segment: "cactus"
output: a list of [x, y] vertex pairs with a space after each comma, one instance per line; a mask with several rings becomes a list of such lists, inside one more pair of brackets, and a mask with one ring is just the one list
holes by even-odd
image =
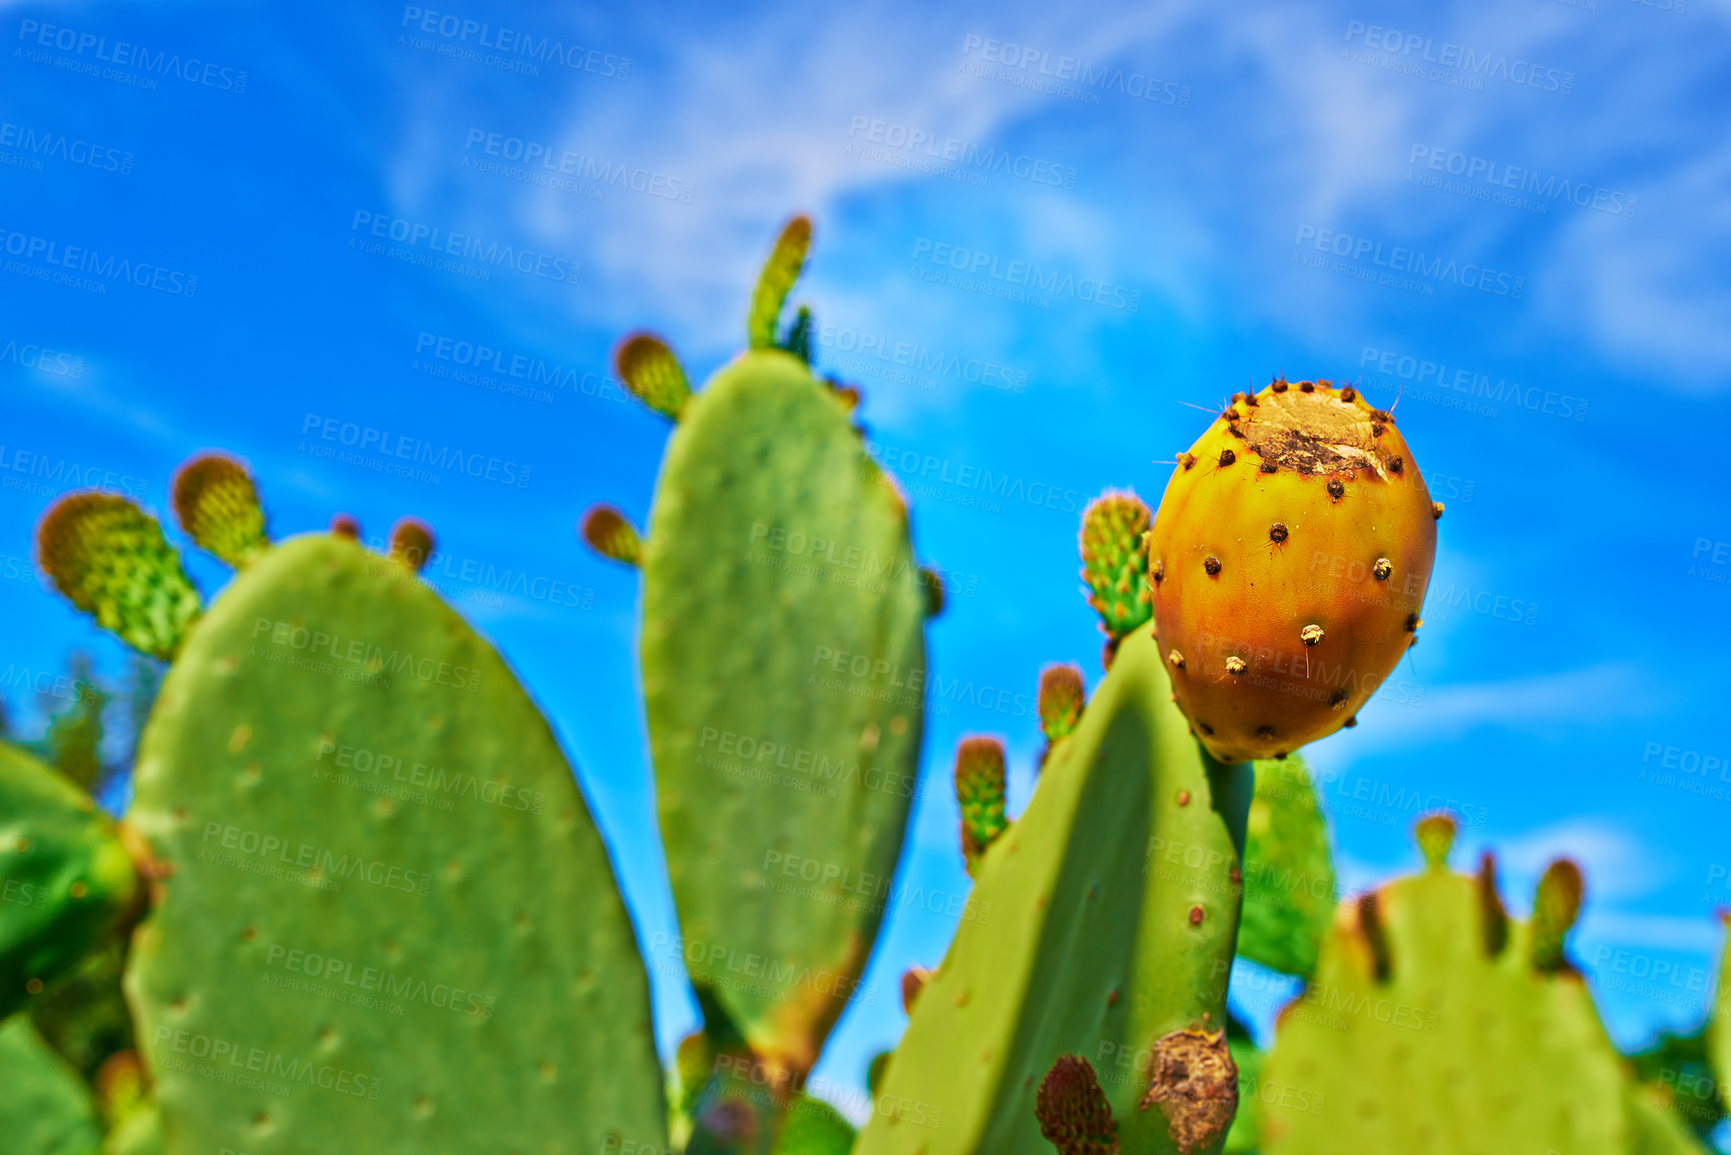
[[0, 1096], [0, 1143], [7, 1155], [95, 1155], [102, 1139], [95, 1103], [75, 1072], [39, 1038], [26, 1016], [17, 1014], [0, 1025], [0, 1084], [6, 1089]]
[[1043, 735], [1047, 740], [1047, 751], [1058, 742], [1072, 734], [1079, 723], [1085, 704], [1085, 689], [1081, 669], [1073, 664], [1054, 664], [1042, 670], [1037, 693], [1037, 710]]
[[111, 935], [136, 907], [143, 889], [114, 824], [88, 796], [44, 764], [6, 743], [0, 743], [0, 944], [0, 1019], [11, 1014], [50, 984], [72, 973], [91, 951]]
[[[1038, 1085], [1061, 1056], [1074, 1053], [1101, 1064], [1101, 1080], [1126, 1152], [1217, 1151], [1236, 1085], [1220, 1029], [1238, 913], [1238, 870], [1252, 788], [1250, 767], [1221, 767], [1199, 748], [1174, 704], [1151, 631], [1143, 628], [1126, 637], [1074, 733], [1054, 747], [1029, 805], [980, 860], [971, 911], [993, 910], [990, 920], [965, 915], [946, 957], [919, 995], [904, 1038], [884, 1075], [882, 1097], [941, 1113], [941, 1127], [924, 1126], [911, 1111], [878, 1112], [861, 1133], [857, 1155], [1050, 1152], [1036, 1113]], [[1194, 1082], [1176, 1073], [1182, 1055], [1210, 1078]]]
[[1146, 534], [1150, 526], [1149, 508], [1133, 493], [1108, 491], [1085, 508], [1079, 540], [1083, 564], [1081, 575], [1089, 590], [1089, 603], [1101, 616], [1101, 629], [1108, 636], [1103, 662], [1109, 666], [1118, 644], [1127, 634], [1148, 621], [1152, 613]]
[[1247, 822], [1247, 845], [1243, 875], [1244, 896], [1237, 953], [1246, 959], [1288, 974], [1308, 978], [1315, 966], [1322, 939], [1333, 917], [1337, 886], [1326, 826], [1308, 770], [1300, 759], [1271, 760], [1255, 763], [1255, 791]]
[[171, 498], [178, 522], [197, 545], [238, 570], [248, 564], [269, 548], [265, 517], [253, 480], [243, 464], [222, 454], [204, 454], [191, 459], [175, 476]]
[[[650, 1029], [646, 978], [603, 845], [551, 731], [498, 655], [414, 575], [432, 537], [412, 524], [393, 535], [393, 557], [378, 558], [344, 535], [311, 534], [253, 551], [220, 599], [171, 639], [120, 620], [123, 637], [175, 657], [141, 741], [128, 826], [138, 833], [154, 909], [135, 934], [125, 979], [164, 1132], [176, 1150], [485, 1149], [507, 1138], [522, 1149], [591, 1151], [624, 1144], [665, 1147], [665, 1109]], [[103, 538], [84, 532], [77, 562], [91, 572], [141, 572], [102, 556]], [[163, 539], [146, 514], [102, 507], [133, 541]], [[149, 1143], [155, 1124], [142, 1114], [127, 1142]], [[159, 550], [152, 572], [179, 572]]]
[[[913, 562], [905, 504], [865, 451], [836, 390], [820, 382], [778, 337], [778, 317], [809, 246], [810, 222], [796, 217], [784, 231], [754, 294], [748, 321], [749, 350], [718, 371], [698, 393], [667, 384], [686, 380], [664, 343], [643, 333], [627, 339], [617, 353], [619, 375], [651, 408], [677, 420], [665, 456], [647, 533], [641, 541], [602, 507], [586, 517], [584, 535], [604, 555], [627, 562], [640, 555], [643, 578], [642, 671], [660, 822], [688, 971], [702, 1001], [741, 1034], [750, 1059], [772, 1073], [770, 1105], [709, 1093], [731, 1138], [705, 1137], [701, 1106], [693, 1149], [712, 1141], [766, 1150], [786, 1109], [863, 972], [884, 907], [840, 888], [893, 874], [915, 782], [922, 725], [923, 626], [932, 586]], [[808, 860], [821, 865], [820, 895], [780, 871]], [[777, 963], [744, 982], [737, 968], [754, 957]]]
[[1282, 756], [1349, 723], [1416, 638], [1420, 608], [1433, 563], [1439, 512], [1390, 414], [1373, 408], [1351, 388], [1279, 379], [1257, 394], [1237, 394], [1216, 421], [1178, 461], [1147, 540], [1154, 615], [1178, 700], [1210, 752], [1225, 762]]
[[1453, 821], [1435, 815], [1420, 824], [1426, 868], [1339, 907], [1307, 993], [1280, 1017], [1275, 1044], [1262, 1063], [1265, 1082], [1293, 1093], [1264, 1099], [1262, 1124], [1265, 1155], [1350, 1151], [1478, 1150], [1595, 1153], [1699, 1151], [1680, 1126], [1639, 1089], [1606, 1036], [1581, 977], [1568, 962], [1562, 941], [1579, 903], [1578, 873], [1571, 864], [1548, 871], [1534, 906], [1546, 912], [1529, 924], [1508, 917], [1496, 892], [1493, 863], [1487, 854], [1477, 879], [1447, 869]]

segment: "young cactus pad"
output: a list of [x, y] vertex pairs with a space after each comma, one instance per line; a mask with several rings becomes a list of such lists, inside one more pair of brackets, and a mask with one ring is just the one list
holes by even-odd
[[1321, 942], [1334, 916], [1337, 882], [1330, 851], [1328, 831], [1308, 768], [1297, 758], [1255, 763], [1256, 784], [1247, 824], [1247, 848], [1243, 870], [1243, 907], [1237, 953], [1246, 959], [1288, 974], [1307, 978], [1315, 967]]
[[1222, 415], [1177, 463], [1147, 541], [1156, 628], [1180, 704], [1212, 754], [1225, 761], [1281, 756], [1344, 725], [1380, 686], [1413, 641], [1435, 553], [1437, 515], [1419, 471], [1390, 414], [1371, 407], [1354, 389], [1278, 380], [1257, 394], [1236, 394]]
[[1532, 925], [1507, 917], [1496, 894], [1488, 861], [1478, 880], [1446, 869], [1448, 820], [1425, 819], [1427, 868], [1339, 907], [1308, 991], [1282, 1015], [1261, 1075], [1268, 1086], [1294, 1089], [1292, 1094], [1263, 1099], [1263, 1151], [1268, 1155], [1334, 1155], [1339, 1152], [1559, 1151], [1577, 1155], [1697, 1150], [1637, 1141], [1663, 1136], [1640, 1106], [1635, 1085], [1601, 1025], [1582, 977], [1567, 966], [1549, 972], [1532, 965]]
[[1102, 627], [1112, 646], [1151, 617], [1148, 557], [1144, 537], [1150, 526], [1150, 510], [1133, 492], [1108, 492], [1091, 502], [1084, 512], [1079, 542], [1083, 564], [1081, 575], [1089, 590], [1089, 604], [1100, 614]]
[[155, 909], [135, 934], [126, 985], [164, 1128], [175, 1151], [541, 1151], [584, 1152], [666, 1146], [662, 1080], [652, 1045], [646, 975], [600, 838], [550, 728], [497, 654], [405, 566], [338, 537], [315, 533], [278, 544], [243, 570], [185, 639], [141, 741], [129, 824], [145, 837], [155, 861]]
[[643, 552], [642, 672], [663, 839], [683, 936], [679, 952], [695, 985], [709, 988], [766, 1066], [806, 1072], [861, 976], [884, 908], [916, 779], [922, 719], [924, 583], [913, 561], [905, 506], [825, 387], [793, 355], [769, 349], [741, 354], [691, 397], [669, 442]]
[[0, 1019], [15, 1012], [29, 997], [73, 970], [142, 897], [142, 887], [114, 824], [92, 799], [45, 764], [0, 741], [0, 882], [4, 887], [4, 901], [0, 901]]
[[9, 1155], [95, 1155], [101, 1141], [95, 1101], [77, 1075], [37, 1034], [26, 1015], [15, 1015], [0, 1025], [0, 1107], [0, 1147]]
[[246, 566], [269, 547], [264, 515], [253, 480], [241, 463], [222, 454], [203, 454], [185, 463], [174, 477], [172, 498], [177, 521], [197, 545], [235, 568]]
[[[983, 857], [971, 901], [945, 959], [922, 991], [884, 1081], [879, 1102], [922, 1104], [926, 1113], [880, 1109], [862, 1132], [856, 1155], [1052, 1155], [1036, 1116], [1037, 1088], [1061, 1056], [1076, 1053], [1096, 1066], [1125, 1152], [1214, 1151], [1223, 1137], [1221, 1099], [1175, 1077], [1171, 1062], [1195, 1030], [1224, 1053], [1225, 993], [1238, 921], [1238, 866], [1252, 790], [1251, 767], [1215, 764], [1195, 742], [1175, 704], [1150, 630], [1127, 636], [1074, 734], [1054, 747], [1028, 806]], [[1195, 1139], [1206, 1115], [1213, 1136], [1187, 1149], [1173, 1141], [1180, 1131]], [[1172, 1082], [1150, 1097], [1154, 1074], [1164, 1069]]]

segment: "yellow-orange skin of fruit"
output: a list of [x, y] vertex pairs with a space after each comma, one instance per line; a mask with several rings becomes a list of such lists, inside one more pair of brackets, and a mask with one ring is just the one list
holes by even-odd
[[[1149, 558], [1155, 629], [1177, 700], [1208, 752], [1225, 763], [1279, 756], [1333, 732], [1354, 716], [1412, 645], [1435, 554], [1437, 510], [1392, 416], [1376, 409], [1349, 387], [1279, 380], [1254, 395], [1236, 395], [1232, 405], [1178, 461], [1149, 534]], [[1322, 631], [1313, 645], [1303, 641], [1311, 625]], [[1376, 576], [1384, 558], [1387, 578]]]

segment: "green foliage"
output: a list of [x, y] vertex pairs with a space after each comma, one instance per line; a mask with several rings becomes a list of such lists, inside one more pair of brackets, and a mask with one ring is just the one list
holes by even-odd
[[0, 1147], [9, 1155], [96, 1155], [100, 1144], [100, 1132], [94, 1100], [76, 1075], [37, 1035], [26, 1016], [15, 1015], [0, 1025], [0, 1129]]
[[[1165, 1108], [1142, 1105], [1173, 1071], [1158, 1060], [1172, 1034], [1225, 1025], [1224, 993], [1238, 921], [1238, 888], [1234, 883], [1253, 786], [1249, 766], [1222, 766], [1203, 754], [1175, 705], [1150, 631], [1128, 636], [1074, 733], [1054, 747], [1029, 805], [983, 858], [972, 897], [947, 955], [914, 1004], [906, 1034], [884, 1076], [882, 1096], [919, 1107], [875, 1114], [856, 1145], [860, 1155], [1051, 1152], [1035, 1114], [1036, 1088], [1063, 1054], [1076, 1054], [1096, 1064], [1126, 1152], [1176, 1151]], [[1163, 861], [1171, 847], [1179, 848], [1177, 867]], [[1236, 1079], [1213, 1091], [1231, 1095]], [[1183, 1103], [1167, 1103], [1182, 1118]]]
[[1670, 1102], [1676, 1114], [1704, 1141], [1726, 1115], [1726, 1105], [1720, 1080], [1713, 1070], [1710, 1040], [1714, 1027], [1711, 1020], [1700, 1029], [1688, 1035], [1662, 1031], [1651, 1045], [1629, 1056], [1630, 1063], [1637, 1077], [1653, 1093]]
[[36, 748], [44, 759], [71, 782], [85, 792], [95, 793], [108, 774], [101, 748], [104, 735], [103, 714], [112, 696], [96, 682], [89, 655], [75, 654], [70, 663], [69, 677], [74, 693], [72, 703], [50, 717], [46, 734]]
[[62, 979], [48, 987], [30, 1003], [27, 1012], [41, 1036], [87, 1083], [94, 1084], [102, 1065], [115, 1054], [136, 1048], [132, 1019], [124, 999], [122, 983], [127, 943], [120, 937], [101, 942]]
[[855, 1128], [828, 1103], [801, 1093], [796, 1097], [786, 1116], [774, 1149], [775, 1155], [849, 1155], [855, 1139]]
[[[1320, 960], [1304, 997], [1280, 1017], [1275, 1045], [1261, 1065], [1264, 1082], [1283, 1093], [1261, 1099], [1264, 1155], [1305, 1155], [1351, 1151], [1559, 1151], [1577, 1155], [1632, 1152], [1675, 1153], [1699, 1151], [1675, 1118], [1655, 1105], [1630, 1077], [1600, 1023], [1585, 984], [1573, 968], [1535, 965], [1533, 925], [1506, 917], [1488, 884], [1490, 868], [1478, 879], [1449, 872], [1436, 819], [1427, 825], [1427, 865], [1420, 874], [1397, 880], [1343, 908], [1324, 940]], [[1541, 930], [1560, 941], [1567, 921], [1552, 916]], [[1486, 934], [1486, 922], [1505, 923], [1498, 933]]]
[[114, 825], [89, 797], [43, 763], [15, 747], [0, 743], [0, 938], [0, 1018], [10, 1014], [76, 967], [92, 948], [104, 941], [140, 898], [140, 882]]
[[1244, 901], [1237, 952], [1241, 957], [1285, 973], [1307, 978], [1314, 969], [1323, 936], [1334, 914], [1337, 883], [1330, 852], [1327, 825], [1321, 812], [1309, 769], [1299, 758], [1255, 762], [1255, 790], [1247, 822], [1248, 841], [1243, 870]]
[[[135, 935], [126, 984], [165, 1130], [180, 1151], [427, 1150], [603, 1150], [610, 1139], [666, 1146], [661, 1076], [651, 1042], [646, 978], [603, 846], [551, 731], [498, 655], [405, 567], [336, 536], [309, 535], [278, 545], [244, 569], [184, 641], [141, 743], [129, 822], [149, 842], [159, 880], [152, 913]], [[203, 1073], [225, 1060], [252, 1077], [227, 1081]]]

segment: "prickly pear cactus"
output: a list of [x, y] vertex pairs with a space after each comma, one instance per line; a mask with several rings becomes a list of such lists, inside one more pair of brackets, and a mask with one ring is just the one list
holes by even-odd
[[1239, 394], [1189, 451], [1180, 455], [1147, 541], [1156, 628], [1180, 705], [1213, 755], [1228, 762], [1281, 756], [1346, 724], [1373, 694], [1414, 640], [1433, 562], [1440, 505], [1435, 505], [1391, 414], [1375, 409], [1351, 388], [1334, 389], [1326, 382], [1275, 381], [1257, 394]]
[[1121, 639], [1148, 621], [1152, 612], [1146, 535], [1150, 527], [1150, 510], [1134, 493], [1108, 491], [1085, 508], [1078, 542], [1083, 562], [1081, 575], [1089, 591], [1089, 603], [1101, 617], [1100, 625], [1107, 638], [1102, 663], [1109, 667]]
[[40, 1039], [25, 1015], [15, 1015], [0, 1026], [0, 1108], [0, 1147], [9, 1155], [95, 1155], [102, 1139], [94, 1100], [74, 1071]]
[[665, 344], [643, 334], [626, 340], [617, 354], [621, 376], [655, 410], [678, 420], [666, 451], [648, 532], [639, 544], [606, 514], [590, 515], [584, 533], [610, 557], [627, 561], [640, 550], [643, 577], [642, 671], [662, 833], [690, 977], [736, 1024], [758, 1061], [798, 1082], [860, 981], [883, 911], [883, 902], [859, 894], [894, 873], [916, 777], [922, 718], [927, 586], [914, 562], [904, 501], [866, 452], [838, 392], [813, 376], [806, 362], [775, 339], [776, 316], [804, 258], [810, 223], [799, 217], [784, 232], [752, 302], [749, 348], [693, 393]]
[[1334, 915], [1337, 885], [1327, 829], [1308, 768], [1298, 759], [1257, 761], [1255, 790], [1247, 821], [1248, 840], [1243, 871], [1244, 896], [1237, 953], [1246, 959], [1288, 974], [1307, 978], [1315, 967], [1322, 939]]
[[1583, 979], [1567, 962], [1561, 944], [1579, 900], [1578, 875], [1571, 864], [1548, 872], [1534, 904], [1552, 915], [1530, 923], [1511, 919], [1501, 904], [1488, 854], [1477, 878], [1451, 873], [1446, 866], [1453, 822], [1436, 816], [1419, 824], [1426, 869], [1340, 906], [1307, 993], [1284, 1012], [1262, 1070], [1264, 1085], [1279, 1092], [1262, 1098], [1263, 1151], [1268, 1155], [1372, 1151], [1621, 1153], [1698, 1151], [1686, 1136], [1653, 1115], [1599, 1022]]
[[[646, 977], [604, 847], [550, 728], [497, 654], [417, 578], [411, 557], [377, 557], [345, 537], [315, 533], [247, 554], [246, 568], [181, 638], [140, 746], [128, 823], [147, 844], [153, 911], [134, 936], [126, 984], [163, 1129], [174, 1151], [483, 1150], [589, 1151], [665, 1145], [665, 1113], [650, 1027]], [[84, 533], [92, 555], [101, 555], [101, 534]]]
[[989, 920], [964, 916], [948, 955], [914, 1002], [907, 1032], [884, 1073], [879, 1110], [860, 1135], [858, 1155], [1051, 1154], [1036, 1113], [1037, 1088], [1062, 1055], [1077, 1054], [1095, 1064], [1125, 1152], [1217, 1151], [1230, 1118], [1237, 1077], [1226, 1057], [1224, 996], [1238, 920], [1238, 871], [1252, 789], [1250, 766], [1220, 766], [1199, 747], [1172, 701], [1157, 645], [1146, 627], [1126, 637], [1074, 733], [1055, 745], [1027, 808], [982, 857], [970, 909], [993, 911]]
[[0, 741], [0, 1019], [12, 1013], [48, 985], [70, 974], [142, 899], [142, 887], [116, 827], [91, 798], [45, 764]]

